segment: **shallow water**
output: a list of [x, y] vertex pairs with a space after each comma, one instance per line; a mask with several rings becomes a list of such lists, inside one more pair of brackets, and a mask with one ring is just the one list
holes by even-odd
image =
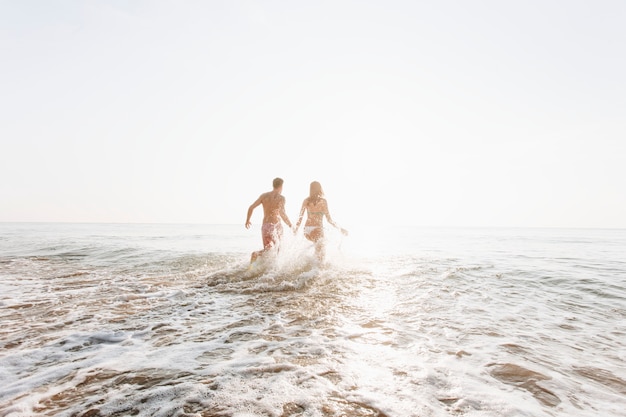
[[310, 246], [301, 236], [288, 236], [275, 262], [248, 267], [249, 252], [258, 249], [260, 232], [237, 226], [174, 225], [0, 224], [0, 416], [601, 416], [626, 416], [626, 230], [506, 229], [387, 229], [370, 236], [356, 231], [346, 239], [329, 232], [328, 259], [319, 265]]

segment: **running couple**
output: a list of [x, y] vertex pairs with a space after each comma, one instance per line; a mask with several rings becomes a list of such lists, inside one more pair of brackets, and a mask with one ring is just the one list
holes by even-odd
[[273, 181], [273, 190], [262, 194], [248, 209], [245, 227], [250, 228], [252, 214], [255, 208], [262, 204], [264, 213], [262, 229], [263, 250], [253, 252], [251, 256], [251, 263], [272, 248], [278, 246], [282, 237], [283, 231], [281, 220], [297, 233], [305, 212], [307, 212], [307, 219], [305, 223], [304, 236], [315, 244], [315, 253], [320, 260], [324, 258], [324, 236], [323, 221], [324, 215], [329, 224], [341, 230], [344, 235], [348, 234], [347, 230], [341, 228], [333, 221], [328, 209], [328, 205], [320, 183], [315, 181], [310, 184], [310, 192], [308, 197], [304, 199], [295, 228], [294, 229], [285, 211], [285, 199], [282, 195], [283, 180], [276, 177]]

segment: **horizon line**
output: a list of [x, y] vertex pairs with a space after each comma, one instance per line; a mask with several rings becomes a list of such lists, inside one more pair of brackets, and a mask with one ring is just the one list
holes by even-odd
[[[626, 226], [522, 226], [500, 225], [436, 225], [414, 224], [390, 224], [385, 225], [381, 224], [375, 228], [386, 227], [410, 227], [423, 228], [456, 229], [574, 229], [597, 230], [626, 230]], [[128, 221], [124, 222], [106, 221], [4, 221], [0, 220], [0, 224], [47, 224], [88, 225], [170, 225], [180, 225], [215, 226], [239, 226], [241, 223], [220, 223], [198, 222], [132, 222]], [[246, 227], [242, 223], [241, 227]], [[253, 226], [258, 226], [259, 224]]]

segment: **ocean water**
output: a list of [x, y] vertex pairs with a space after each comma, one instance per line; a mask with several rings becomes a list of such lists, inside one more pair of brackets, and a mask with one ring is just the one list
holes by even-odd
[[9, 416], [304, 416], [603, 416], [626, 416], [626, 230], [382, 228], [376, 231], [353, 231], [347, 238], [328, 230], [328, 255], [324, 263], [316, 262], [311, 245], [301, 236], [288, 234], [275, 260], [248, 267], [249, 255], [261, 245], [259, 228], [248, 230], [238, 225], [0, 224], [0, 417]]

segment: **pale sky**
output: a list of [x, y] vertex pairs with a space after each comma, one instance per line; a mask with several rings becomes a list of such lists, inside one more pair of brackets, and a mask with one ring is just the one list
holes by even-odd
[[[334, 219], [349, 229], [384, 223], [429, 226], [626, 227], [626, 1], [500, 1], [229, 1], [56, 1], [0, 0], [0, 221], [244, 223], [247, 208], [279, 176], [283, 178], [288, 214], [294, 221], [312, 180], [322, 182]], [[253, 223], [261, 223], [261, 209], [256, 210]]]

